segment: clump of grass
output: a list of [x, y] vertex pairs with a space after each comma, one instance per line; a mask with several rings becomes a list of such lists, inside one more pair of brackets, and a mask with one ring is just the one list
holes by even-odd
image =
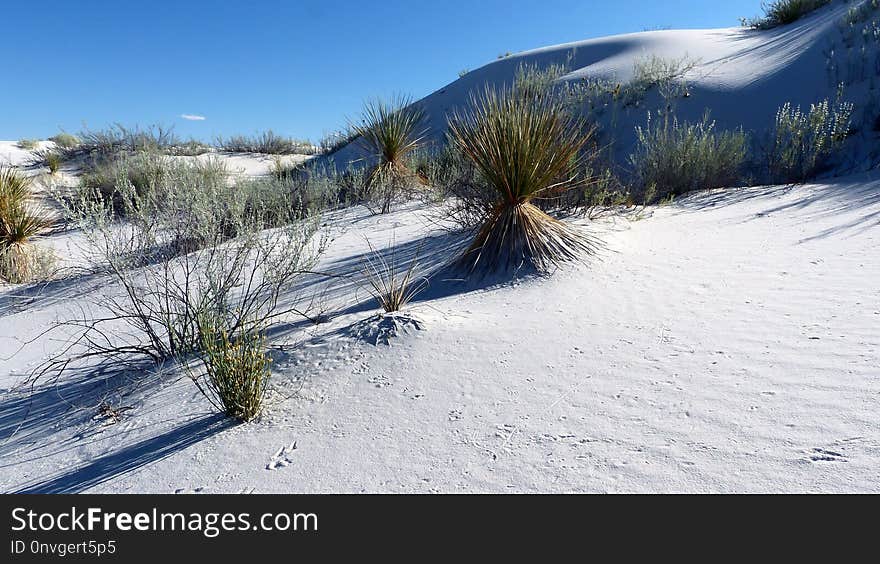
[[819, 173], [839, 150], [850, 133], [853, 104], [843, 100], [843, 91], [839, 88], [836, 100], [832, 103], [827, 99], [815, 104], [811, 104], [809, 111], [804, 111], [787, 103], [778, 110], [775, 121], [768, 158], [769, 171], [771, 180], [779, 182], [804, 182]]
[[362, 121], [357, 124], [351, 124], [351, 128], [364, 148], [377, 162], [371, 169], [367, 177], [367, 189], [376, 193], [381, 205], [381, 213], [389, 212], [392, 204], [402, 189], [421, 180], [409, 167], [408, 158], [416, 150], [424, 144], [427, 129], [424, 124], [426, 116], [423, 108], [404, 96], [396, 96], [388, 101], [377, 99], [366, 102], [363, 111]]
[[28, 282], [44, 272], [48, 266], [45, 262], [46, 256], [33, 244], [33, 240], [48, 228], [50, 222], [45, 215], [34, 210], [31, 203], [33, 195], [29, 178], [23, 176], [12, 169], [0, 169], [0, 278], [12, 283]]
[[764, 30], [792, 23], [800, 19], [807, 14], [829, 4], [832, 0], [774, 0], [770, 2], [762, 2], [764, 16], [752, 18], [743, 18], [741, 22], [743, 26]]
[[38, 146], [40, 142], [36, 139], [27, 138], [23, 138], [18, 140], [16, 144], [19, 148], [30, 151], [35, 150]]
[[205, 397], [220, 411], [235, 419], [245, 422], [256, 418], [262, 410], [267, 387], [271, 374], [271, 361], [266, 351], [265, 335], [259, 326], [233, 332], [227, 329], [222, 314], [204, 314], [199, 317], [198, 324], [200, 339], [198, 354], [204, 365], [205, 374], [200, 377], [191, 374], [192, 379]]
[[[364, 274], [368, 284], [369, 290], [385, 313], [394, 313], [403, 309], [413, 298], [427, 287], [427, 280], [423, 278], [416, 281], [416, 273], [420, 249], [405, 268], [398, 265], [393, 256], [387, 258], [381, 253], [377, 251], [367, 238], [367, 243], [370, 252], [364, 263]], [[389, 248], [389, 254], [393, 254], [393, 240]]]
[[72, 149], [78, 146], [81, 142], [79, 138], [71, 133], [61, 132], [49, 138], [49, 140], [55, 143], [56, 147], [63, 149]]
[[550, 216], [535, 205], [535, 200], [572, 184], [583, 158], [582, 151], [593, 134], [581, 119], [566, 111], [564, 104], [556, 97], [545, 96], [529, 99], [509, 90], [498, 91], [488, 88], [480, 94], [471, 97], [471, 109], [465, 113], [454, 112], [449, 120], [450, 139], [475, 166], [481, 177], [491, 189], [491, 198], [486, 207], [488, 211], [474, 240], [460, 260], [460, 264], [472, 272], [516, 269], [526, 265], [542, 270], [566, 260], [573, 260], [596, 249], [596, 241], [572, 227]]
[[655, 119], [649, 112], [647, 126], [636, 128], [638, 147], [629, 159], [646, 203], [698, 189], [735, 186], [740, 182], [742, 170], [748, 151], [748, 138], [742, 130], [730, 131], [717, 131], [714, 124], [707, 115], [698, 123], [681, 122], [665, 113], [661, 119]]

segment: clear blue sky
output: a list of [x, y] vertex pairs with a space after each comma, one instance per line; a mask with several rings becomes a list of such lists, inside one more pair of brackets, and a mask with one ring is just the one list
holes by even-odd
[[[759, 14], [761, 0], [373, 0], [249, 1], [205, 0], [2, 0], [2, 31], [0, 35], [0, 139], [47, 137], [62, 128], [75, 133], [85, 124], [96, 129], [112, 123], [173, 125], [177, 134], [211, 140], [216, 134], [250, 133], [269, 128], [283, 134], [316, 140], [358, 114], [363, 98], [401, 92], [420, 98], [453, 80], [461, 69], [476, 69], [506, 51], [513, 52], [576, 40], [659, 27], [686, 28], [738, 26], [738, 16]], [[206, 117], [203, 121], [187, 121], [182, 113]]]

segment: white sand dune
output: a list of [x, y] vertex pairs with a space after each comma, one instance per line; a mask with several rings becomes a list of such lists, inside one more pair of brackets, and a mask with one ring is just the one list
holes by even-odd
[[[690, 97], [675, 100], [675, 112], [681, 120], [700, 120], [707, 111], [720, 129], [742, 128], [754, 134], [759, 141], [768, 130], [778, 109], [787, 102], [807, 108], [813, 103], [835, 96], [840, 75], [829, 71], [829, 60], [845, 68], [852, 57], [858, 57], [857, 47], [845, 48], [840, 23], [850, 5], [841, 2], [832, 4], [788, 26], [762, 31], [740, 28], [697, 30], [664, 30], [621, 35], [570, 43], [523, 52], [492, 62], [467, 74], [419, 101], [427, 113], [429, 129], [438, 139], [445, 130], [448, 113], [467, 105], [471, 93], [481, 91], [485, 85], [510, 85], [521, 66], [545, 67], [564, 64], [570, 72], [561, 80], [576, 81], [586, 77], [607, 79], [622, 83], [631, 80], [636, 63], [653, 56], [668, 60], [687, 59], [697, 64], [683, 77], [689, 85]], [[662, 107], [664, 102], [654, 88], [638, 107], [629, 108], [612, 117], [611, 112], [594, 117], [610, 136], [618, 161], [624, 165], [635, 141], [634, 127], [645, 124], [647, 112]], [[339, 167], [362, 161], [364, 150], [355, 143], [339, 151], [334, 158]], [[867, 82], [850, 86], [846, 94], [848, 99], [858, 102], [857, 111], [863, 109], [873, 85]], [[852, 162], [865, 162], [865, 156], [857, 155]], [[880, 161], [880, 156], [874, 154], [874, 162]]]
[[[880, 267], [874, 259], [880, 238], [880, 179], [875, 174], [802, 187], [771, 187], [696, 194], [639, 221], [606, 220], [593, 225], [607, 242], [600, 259], [539, 279], [469, 291], [437, 279], [413, 308], [427, 326], [376, 347], [356, 336], [374, 306], [363, 291], [354, 295], [359, 303], [324, 326], [293, 327], [281, 340], [302, 345], [276, 356], [276, 380], [292, 398], [276, 402], [261, 422], [227, 429], [209, 414], [206, 404], [180, 376], [147, 377], [126, 396], [102, 377], [66, 380], [27, 396], [7, 392], [3, 401], [0, 488], [5, 491], [353, 491], [879, 491], [880, 433], [876, 417], [880, 402]], [[449, 248], [449, 236], [428, 232], [422, 211], [410, 209], [382, 218], [364, 216], [335, 241], [321, 268], [358, 269], [364, 234], [376, 243], [395, 235], [401, 253], [411, 252], [416, 240], [428, 234], [436, 248]], [[15, 298], [10, 291], [2, 297], [4, 350], [70, 307], [65, 299]], [[48, 341], [0, 362], [8, 386], [53, 345]], [[131, 410], [116, 424], [93, 420], [102, 393]], [[99, 291], [80, 283], [62, 292]]]
[[[880, 174], [876, 169], [802, 185], [704, 191], [634, 216], [580, 222], [605, 242], [598, 258], [547, 275], [501, 283], [461, 283], [441, 268], [465, 240], [435, 227], [433, 207], [415, 204], [386, 216], [371, 216], [359, 207], [329, 215], [325, 223], [335, 237], [318, 269], [357, 276], [368, 251], [365, 237], [380, 248], [392, 241], [399, 262], [418, 257], [424, 271], [435, 273], [411, 309], [423, 325], [376, 345], [375, 304], [355, 279], [306, 278], [287, 301], [307, 304], [316, 299], [332, 316], [319, 326], [294, 318], [273, 334], [275, 391], [266, 414], [256, 422], [234, 427], [215, 414], [186, 378], [171, 370], [78, 372], [25, 390], [14, 388], [37, 364], [63, 347], [62, 335], [36, 336], [53, 322], [117, 291], [102, 276], [81, 276], [34, 287], [0, 285], [0, 492], [880, 492], [880, 262]], [[588, 75], [626, 80], [634, 62], [647, 54], [701, 59], [688, 77], [695, 90], [678, 108], [684, 116], [700, 116], [707, 107], [723, 127], [765, 128], [783, 101], [806, 104], [833, 94], [835, 86], [825, 72], [827, 46], [835, 43], [844, 6], [835, 4], [794, 25], [763, 33], [738, 29], [647, 32], [539, 49], [492, 62], [423, 100], [438, 132], [448, 111], [464, 102], [469, 92], [488, 82], [508, 82], [520, 63], [563, 63], [571, 56], [569, 81]], [[877, 139], [862, 131], [852, 142], [851, 160], [835, 172], [868, 168]], [[228, 157], [230, 167], [248, 175], [268, 174], [272, 163], [263, 157]], [[78, 233], [67, 231], [48, 238], [61, 255], [75, 264]], [[0, 160], [22, 165], [26, 155], [9, 143], [0, 143]], [[621, 117], [621, 132], [643, 121], [647, 105]], [[101, 401], [121, 409], [118, 420], [100, 415]], [[351, 146], [336, 154], [337, 163], [359, 157]], [[856, 85], [850, 94], [864, 103], [867, 85]]]

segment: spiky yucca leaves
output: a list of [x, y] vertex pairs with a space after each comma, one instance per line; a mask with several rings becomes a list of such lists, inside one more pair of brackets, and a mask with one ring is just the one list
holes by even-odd
[[371, 243], [367, 239], [370, 255], [364, 260], [364, 272], [369, 285], [370, 292], [385, 312], [390, 313], [398, 312], [403, 308], [419, 293], [427, 287], [427, 281], [423, 278], [417, 281], [415, 275], [418, 262], [418, 253], [410, 262], [409, 266], [404, 268], [395, 261], [393, 257], [387, 258], [375, 250]]
[[582, 169], [584, 148], [593, 134], [585, 122], [567, 112], [559, 99], [551, 96], [526, 97], [507, 90], [499, 92], [488, 87], [482, 94], [471, 97], [471, 110], [464, 114], [456, 112], [449, 119], [450, 140], [475, 164], [481, 175], [494, 191], [495, 199], [473, 242], [459, 261], [471, 271], [480, 270], [484, 272], [515, 269], [528, 264], [542, 271], [551, 266], [595, 251], [597, 244], [595, 239], [548, 215], [533, 203], [536, 199], [559, 194], [562, 189], [574, 187], [578, 183], [576, 171]]
[[376, 193], [381, 203], [381, 213], [387, 213], [398, 194], [404, 187], [421, 179], [407, 166], [407, 157], [423, 145], [427, 131], [425, 124], [426, 115], [424, 109], [412, 103], [410, 98], [403, 96], [395, 96], [389, 101], [377, 99], [365, 103], [361, 123], [350, 125], [352, 132], [357, 135], [360, 143], [377, 161], [367, 177], [367, 188]]
[[49, 222], [45, 215], [33, 210], [28, 204], [32, 196], [30, 180], [11, 169], [0, 169], [0, 277], [12, 283], [21, 283], [31, 280], [38, 271], [41, 257], [32, 243], [32, 239], [42, 233], [48, 227]]

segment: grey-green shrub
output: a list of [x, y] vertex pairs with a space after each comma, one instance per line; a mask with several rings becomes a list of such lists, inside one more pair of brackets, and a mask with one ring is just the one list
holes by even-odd
[[700, 189], [733, 186], [741, 182], [742, 171], [748, 152], [748, 137], [742, 130], [718, 131], [708, 115], [697, 123], [681, 122], [668, 114], [655, 117], [649, 113], [647, 125], [636, 127], [637, 148], [630, 158], [639, 191], [647, 202]]
[[126, 204], [123, 200], [125, 193], [122, 188], [130, 188], [139, 198], [155, 193], [158, 203], [161, 204], [164, 193], [173, 179], [184, 177], [193, 182], [198, 181], [203, 186], [222, 186], [227, 184], [229, 174], [224, 162], [215, 157], [190, 161], [182, 161], [154, 152], [137, 152], [135, 153], [124, 153], [108, 157], [93, 157], [80, 178], [78, 190], [80, 197], [100, 200], [112, 206], [116, 215], [124, 216], [131, 211], [131, 206], [137, 204], [140, 200], [131, 200]]
[[800, 106], [794, 107], [789, 103], [784, 104], [777, 112], [773, 129], [768, 157], [768, 167], [771, 180], [778, 182], [803, 182], [818, 174], [841, 148], [850, 131], [853, 108], [853, 104], [842, 100], [842, 90], [839, 89], [837, 99], [832, 103], [827, 99], [811, 105], [809, 111], [803, 111]]

